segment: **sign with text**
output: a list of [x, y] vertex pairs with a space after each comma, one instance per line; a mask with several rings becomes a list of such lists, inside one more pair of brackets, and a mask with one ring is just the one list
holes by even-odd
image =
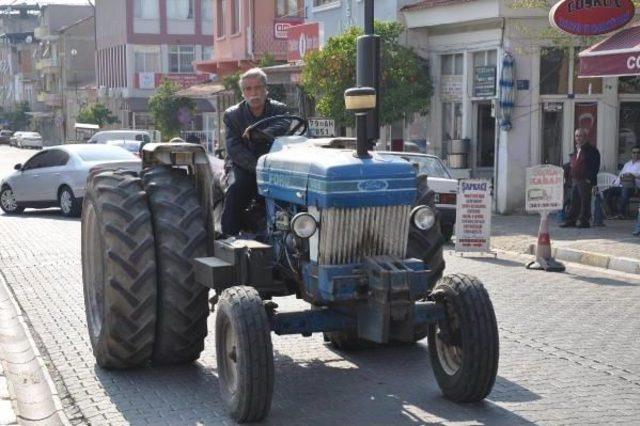
[[324, 36], [321, 23], [317, 22], [312, 22], [290, 27], [287, 31], [287, 61], [292, 62], [302, 60], [307, 52], [320, 49], [323, 43], [323, 38]]
[[182, 89], [189, 87], [196, 84], [200, 84], [208, 81], [210, 78], [209, 74], [201, 74], [187, 73], [183, 74], [175, 73], [167, 73], [169, 74], [157, 73], [141, 72], [137, 74], [137, 88], [142, 89], [154, 89], [156, 88], [165, 81], [171, 81], [176, 83]]
[[491, 97], [496, 95], [496, 66], [479, 66], [474, 68], [474, 97]]
[[458, 101], [462, 101], [462, 76], [454, 75], [443, 75], [440, 79], [440, 92], [441, 100], [447, 102]]
[[285, 40], [288, 38], [288, 29], [299, 24], [303, 23], [303, 19], [296, 19], [289, 18], [285, 19], [278, 19], [274, 20], [274, 39]]
[[331, 119], [317, 118], [310, 118], [308, 121], [308, 135], [311, 137], [331, 137], [335, 136], [335, 121]]
[[461, 179], [458, 184], [458, 188], [456, 214], [456, 239], [455, 250], [458, 252], [488, 252], [490, 248], [491, 216], [492, 197], [491, 194], [491, 184], [488, 180], [474, 179]]
[[550, 165], [539, 165], [526, 169], [526, 210], [530, 212], [561, 210], [563, 206], [564, 196], [563, 184], [564, 180], [564, 172], [561, 167]]
[[576, 35], [588, 36], [604, 34], [620, 28], [627, 24], [633, 17], [635, 12], [635, 8], [631, 0], [561, 0], [552, 7], [549, 13], [549, 20], [552, 26], [562, 31]]

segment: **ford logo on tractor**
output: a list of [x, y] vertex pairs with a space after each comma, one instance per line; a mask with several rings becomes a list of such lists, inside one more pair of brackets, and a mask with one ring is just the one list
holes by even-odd
[[358, 183], [358, 190], [363, 192], [368, 191], [379, 191], [384, 190], [388, 188], [388, 182], [384, 180], [368, 180]]

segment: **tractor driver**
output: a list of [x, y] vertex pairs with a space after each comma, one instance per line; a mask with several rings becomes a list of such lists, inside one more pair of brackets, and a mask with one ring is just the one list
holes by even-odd
[[[263, 139], [258, 141], [257, 135], [250, 135], [246, 128], [264, 118], [287, 113], [287, 106], [267, 97], [267, 75], [259, 68], [252, 68], [240, 76], [239, 84], [244, 100], [226, 110], [223, 119], [226, 129], [226, 145], [227, 155], [225, 163], [225, 169], [233, 174], [225, 198], [221, 221], [222, 233], [228, 236], [236, 235], [240, 232], [242, 211], [248, 207], [252, 199], [259, 197], [257, 189], [256, 176], [256, 166], [258, 158], [269, 151], [271, 144]], [[271, 123], [271, 125], [260, 129], [274, 137], [283, 135], [289, 129], [290, 123], [288, 119]]]

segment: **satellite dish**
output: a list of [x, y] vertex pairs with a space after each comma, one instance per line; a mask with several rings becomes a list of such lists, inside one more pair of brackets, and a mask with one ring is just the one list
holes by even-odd
[[33, 37], [30, 35], [25, 38], [25, 43], [27, 44], [31, 44], [33, 41]]

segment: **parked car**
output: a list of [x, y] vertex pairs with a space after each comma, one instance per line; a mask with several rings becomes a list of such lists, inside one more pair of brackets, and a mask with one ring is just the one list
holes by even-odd
[[9, 139], [9, 143], [11, 147], [12, 146], [17, 147], [17, 141], [21, 134], [26, 133], [23, 131], [17, 131], [11, 135]]
[[140, 141], [146, 143], [151, 142], [151, 135], [149, 132], [141, 130], [106, 130], [95, 133], [88, 141], [88, 143], [106, 143], [107, 141], [122, 140], [127, 140]]
[[445, 241], [449, 241], [454, 231], [456, 216], [456, 207], [457, 199], [458, 181], [452, 177], [448, 169], [442, 161], [437, 156], [410, 152], [401, 152], [383, 151], [382, 153], [401, 157], [417, 165], [419, 173], [425, 173], [428, 177], [427, 182], [429, 187], [436, 192], [436, 208], [440, 212], [441, 230]]
[[13, 135], [13, 132], [9, 130], [0, 130], [0, 144], [10, 144], [10, 140], [12, 135]]
[[21, 213], [25, 208], [37, 208], [60, 207], [64, 216], [76, 216], [80, 214], [87, 178], [90, 172], [100, 169], [122, 169], [140, 171], [141, 165], [140, 159], [126, 150], [115, 146], [103, 145], [75, 144], [77, 145], [65, 145], [46, 148], [32, 156], [25, 164], [17, 164], [13, 167], [16, 171], [0, 180], [0, 208], [7, 214]]
[[16, 138], [16, 146], [19, 148], [29, 148], [42, 149], [43, 143], [42, 136], [37, 132], [19, 132], [19, 134]]
[[122, 148], [130, 152], [139, 157], [141, 156], [141, 152], [143, 145], [144, 147], [145, 142], [133, 140], [111, 140], [106, 142], [107, 145], [117, 146]]

